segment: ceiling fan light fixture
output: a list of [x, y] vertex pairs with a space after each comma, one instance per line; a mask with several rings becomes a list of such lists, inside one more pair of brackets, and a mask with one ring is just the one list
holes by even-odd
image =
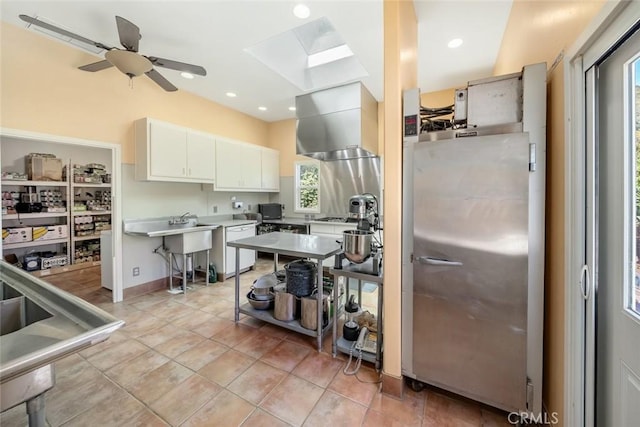
[[153, 66], [151, 62], [145, 57], [137, 53], [118, 49], [107, 51], [104, 58], [112, 64], [122, 72], [131, 78], [139, 76], [152, 70]]
[[186, 79], [194, 79], [194, 75], [188, 72], [181, 72], [181, 76]]

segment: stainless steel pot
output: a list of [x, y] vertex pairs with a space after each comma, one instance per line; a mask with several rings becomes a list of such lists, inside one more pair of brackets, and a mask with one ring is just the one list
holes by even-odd
[[271, 300], [274, 298], [273, 293], [273, 288], [260, 288], [252, 287], [251, 289], [251, 293], [255, 300]]
[[352, 262], [359, 264], [367, 260], [371, 253], [372, 240], [374, 231], [358, 230], [347, 230], [343, 232], [343, 250], [346, 258]]

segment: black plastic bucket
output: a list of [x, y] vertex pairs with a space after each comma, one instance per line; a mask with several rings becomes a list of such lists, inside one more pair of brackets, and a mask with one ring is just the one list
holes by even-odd
[[303, 297], [311, 295], [315, 287], [316, 273], [316, 266], [313, 262], [302, 260], [296, 260], [285, 265], [286, 277], [286, 286], [287, 292], [296, 296], [297, 297]]

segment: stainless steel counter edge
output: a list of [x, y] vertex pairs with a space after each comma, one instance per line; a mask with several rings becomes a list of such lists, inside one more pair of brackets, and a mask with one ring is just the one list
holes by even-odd
[[[110, 314], [82, 300], [0, 260], [0, 278], [8, 285], [50, 313], [52, 317], [32, 324], [0, 338], [0, 383], [22, 374], [46, 365], [67, 355], [107, 339], [111, 333], [124, 325], [124, 321], [117, 319]], [[39, 338], [43, 337], [44, 346], [8, 360], [9, 355], [15, 352], [20, 337], [28, 341], [32, 348]]]
[[[223, 221], [218, 221], [215, 223], [221, 227], [226, 227], [224, 228], [235, 226], [252, 225], [256, 225], [258, 221], [254, 220], [221, 220]], [[209, 224], [209, 222], [205, 220], [199, 220], [199, 223], [205, 225]]]
[[248, 249], [269, 253], [275, 253], [298, 257], [305, 257], [315, 259], [325, 259], [340, 252], [342, 250], [340, 245], [336, 243], [335, 239], [328, 237], [290, 233], [274, 232], [233, 241], [227, 243], [227, 246], [232, 247]]
[[202, 223], [196, 215], [189, 216], [187, 224], [180, 224], [170, 225], [169, 222], [173, 217], [165, 217], [141, 219], [123, 219], [123, 232], [128, 235], [147, 237], [160, 237], [187, 233], [208, 230], [213, 230], [221, 226], [218, 224], [208, 222]]

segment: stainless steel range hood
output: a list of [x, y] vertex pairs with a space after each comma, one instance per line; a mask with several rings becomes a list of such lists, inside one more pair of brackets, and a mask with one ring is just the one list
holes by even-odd
[[349, 84], [318, 91], [296, 97], [297, 130], [296, 130], [297, 142], [296, 146], [298, 154], [326, 161], [373, 157], [377, 156], [378, 137], [377, 114], [377, 101], [360, 82]]

